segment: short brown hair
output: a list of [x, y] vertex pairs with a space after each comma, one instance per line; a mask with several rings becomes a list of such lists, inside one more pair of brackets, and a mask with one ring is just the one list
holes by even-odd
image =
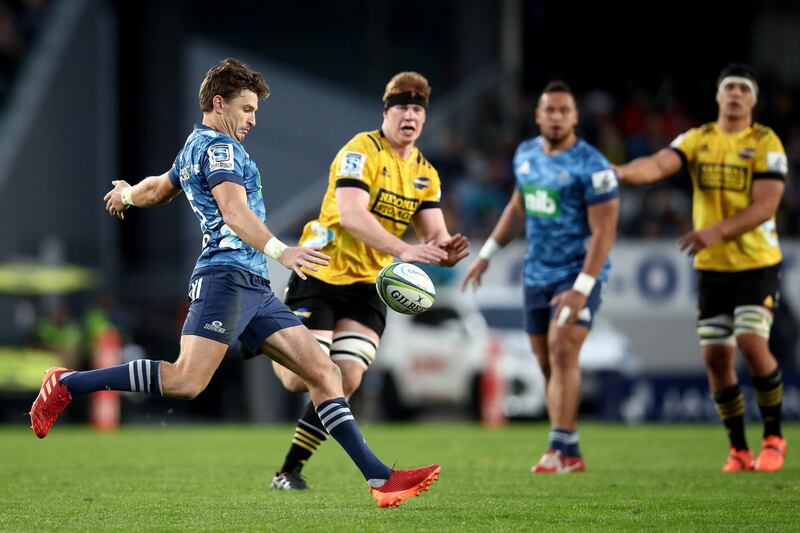
[[206, 75], [201, 84], [199, 92], [199, 102], [202, 113], [210, 112], [213, 108], [213, 97], [219, 95], [227, 101], [240, 95], [242, 90], [251, 90], [261, 99], [267, 98], [270, 93], [270, 88], [261, 74], [252, 70], [245, 64], [233, 58], [226, 58], [208, 70]]
[[431, 88], [427, 79], [419, 73], [408, 71], [406, 72], [401, 72], [392, 77], [386, 87], [383, 99], [385, 107], [389, 107], [388, 103], [391, 98], [403, 94], [408, 94], [415, 100], [419, 101], [423, 107], [427, 107], [429, 103]]

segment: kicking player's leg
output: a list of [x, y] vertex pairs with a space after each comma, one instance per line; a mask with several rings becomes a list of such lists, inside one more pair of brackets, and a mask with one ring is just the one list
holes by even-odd
[[431, 465], [422, 469], [403, 471], [394, 471], [379, 460], [369, 448], [344, 397], [338, 368], [322, 351], [314, 338], [304, 326], [294, 326], [282, 329], [269, 336], [262, 346], [262, 351], [299, 376], [307, 383], [316, 411], [326, 430], [345, 450], [362, 473], [380, 507], [393, 506], [428, 489], [431, 483], [437, 479], [440, 469], [439, 465]]
[[80, 372], [63, 369], [50, 369], [46, 372], [41, 391], [32, 406], [30, 413], [32, 428], [39, 438], [44, 438], [58, 417], [74, 398], [99, 390], [114, 390], [147, 393], [186, 399], [192, 399], [205, 389], [224, 356], [227, 345], [216, 341], [192, 335], [186, 335], [181, 338], [181, 353], [175, 364], [164, 361], [141, 359], [125, 364], [102, 369]]
[[222, 360], [230, 342], [237, 337], [259, 308], [264, 284], [251, 283], [252, 277], [240, 270], [220, 267], [205, 269], [195, 272], [189, 284], [190, 307], [182, 331], [180, 355], [176, 363], [144, 359], [113, 367], [83, 372], [75, 372], [64, 369], [51, 369], [47, 371], [40, 393], [31, 409], [32, 428], [41, 439], [45, 436], [54, 422], [74, 397], [100, 390], [113, 390], [160, 394], [177, 398], [192, 399], [204, 390]]
[[302, 325], [296, 315], [268, 290], [264, 295], [258, 314], [248, 325], [240, 337], [240, 341], [251, 351], [257, 350], [259, 341], [261, 351], [297, 375], [306, 382], [317, 413], [325, 429], [346, 451], [367, 481], [371, 492], [380, 507], [395, 506], [407, 499], [426, 491], [432, 482], [438, 478], [440, 467], [435, 465], [413, 470], [393, 470], [380, 461], [369, 448], [344, 397], [340, 371], [307, 328]]
[[[333, 341], [331, 345], [330, 357], [341, 370], [344, 397], [348, 400], [361, 384], [364, 373], [375, 359], [379, 338], [376, 332], [362, 324], [350, 319], [344, 319], [337, 322], [336, 331], [332, 333]], [[292, 443], [279, 472], [273, 478], [272, 488], [284, 490], [302, 490], [308, 487], [300, 474], [305, 464], [327, 438], [327, 434], [317, 414], [313, 403], [309, 402], [299, 420], [294, 433]], [[311, 331], [318, 340], [323, 332]]]

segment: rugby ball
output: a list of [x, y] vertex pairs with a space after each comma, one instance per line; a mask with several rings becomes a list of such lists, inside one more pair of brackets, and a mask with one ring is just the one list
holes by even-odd
[[427, 274], [417, 266], [402, 262], [397, 262], [384, 267], [379, 273], [376, 280], [377, 291], [382, 301], [391, 309], [402, 314], [413, 315], [419, 314], [431, 308], [435, 301], [435, 289], [433, 283]]

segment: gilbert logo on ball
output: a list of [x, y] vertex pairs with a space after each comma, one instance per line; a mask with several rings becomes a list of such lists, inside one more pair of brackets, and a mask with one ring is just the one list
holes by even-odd
[[402, 314], [415, 315], [428, 310], [435, 303], [435, 289], [433, 283], [426, 273], [416, 266], [408, 263], [398, 262], [384, 267], [379, 273], [376, 280], [376, 289], [383, 302], [391, 309]]

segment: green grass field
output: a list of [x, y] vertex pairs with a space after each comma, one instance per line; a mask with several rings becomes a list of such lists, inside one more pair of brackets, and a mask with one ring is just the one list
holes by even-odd
[[[365, 428], [366, 438], [381, 457], [403, 469], [439, 461], [443, 468], [441, 478], [428, 492], [396, 509], [377, 509], [355, 467], [333, 441], [325, 444], [305, 470], [312, 490], [302, 493], [271, 492], [268, 488], [274, 468], [279, 465], [292, 430], [289, 426], [127, 427], [113, 434], [99, 434], [81, 427], [57, 426], [43, 442], [21, 427], [0, 429], [0, 531], [139, 531], [143, 530], [284, 531], [584, 531], [588, 530], [735, 531], [800, 531], [800, 451], [790, 445], [800, 443], [800, 425], [787, 426], [785, 433], [790, 443], [788, 462], [782, 473], [725, 475], [719, 472], [725, 451], [725, 432], [716, 425], [626, 427], [617, 425], [581, 424], [581, 440], [588, 467], [587, 473], [561, 476], [533, 476], [528, 471], [545, 446], [547, 427], [542, 423], [514, 424], [495, 431], [464, 424], [372, 425]], [[751, 424], [750, 443], [758, 445], [757, 424]]]

